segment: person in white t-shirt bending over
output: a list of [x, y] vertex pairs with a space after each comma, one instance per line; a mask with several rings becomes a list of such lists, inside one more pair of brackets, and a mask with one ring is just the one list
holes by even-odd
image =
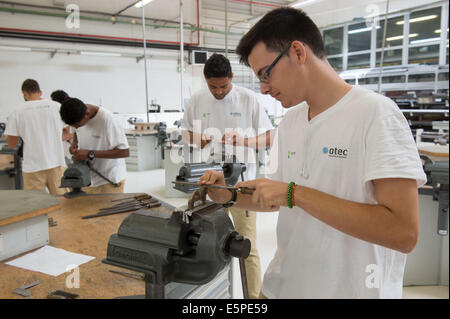
[[7, 143], [10, 148], [15, 148], [19, 142], [20, 137], [23, 141], [23, 165], [22, 170], [24, 189], [29, 190], [35, 189], [40, 190], [48, 189], [49, 193], [54, 195], [58, 194], [62, 194], [67, 190], [59, 188], [65, 167], [65, 163], [63, 145], [63, 137], [64, 124], [61, 120], [59, 113], [60, 104], [46, 99], [42, 99], [42, 92], [37, 81], [32, 79], [26, 79], [22, 85], [22, 92], [26, 102], [15, 109], [8, 118], [5, 134], [7, 137]]
[[[277, 250], [264, 276], [261, 297], [274, 298], [401, 298], [406, 255], [414, 249], [419, 235], [418, 190], [427, 180], [408, 124], [397, 105], [388, 98], [357, 86], [351, 86], [341, 79], [328, 62], [319, 29], [303, 11], [291, 8], [280, 8], [267, 13], [240, 41], [236, 51], [244, 63], [250, 66], [259, 79], [262, 93], [271, 95], [280, 101], [285, 108], [290, 108], [278, 128], [271, 151], [268, 179], [264, 178], [237, 184], [257, 188], [252, 195], [237, 194], [236, 206], [255, 211], [280, 211], [277, 226]], [[233, 197], [232, 192], [210, 189], [209, 195], [216, 203], [227, 203]], [[223, 174], [207, 171], [199, 183], [224, 184]]]
[[122, 126], [115, 120], [110, 112], [101, 107], [84, 103], [80, 100], [76, 98], [69, 98], [64, 101], [61, 106], [60, 112], [62, 120], [67, 124], [75, 128], [72, 146], [70, 148], [70, 152], [75, 160], [89, 160], [93, 169], [91, 169], [91, 186], [82, 189], [88, 193], [123, 193], [125, 184], [126, 174], [126, 166], [124, 158], [129, 157], [129, 146]]
[[[199, 145], [206, 150], [205, 160], [208, 161], [212, 159], [219, 163], [235, 161], [246, 164], [246, 170], [243, 175], [245, 180], [255, 179], [257, 167], [255, 149], [269, 146], [273, 127], [263, 107], [260, 103], [255, 92], [232, 84], [233, 74], [229, 60], [224, 55], [214, 54], [205, 62], [204, 73], [208, 88], [200, 91], [192, 96], [185, 110], [182, 126], [185, 140], [189, 138], [185, 133], [188, 132], [192, 143]], [[239, 208], [231, 208], [230, 210], [236, 230], [251, 241], [251, 252], [245, 262], [247, 275], [248, 293], [250, 298], [258, 298], [261, 285], [261, 275], [259, 255], [256, 246], [256, 217], [255, 212]], [[223, 147], [226, 155], [232, 154], [236, 157], [223, 160]]]

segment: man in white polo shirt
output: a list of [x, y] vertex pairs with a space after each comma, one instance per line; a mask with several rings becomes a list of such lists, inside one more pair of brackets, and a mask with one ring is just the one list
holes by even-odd
[[[206, 153], [205, 160], [214, 159], [221, 162], [224, 146], [226, 155], [235, 154], [237, 162], [246, 163], [246, 171], [243, 175], [245, 180], [256, 179], [257, 163], [255, 153], [255, 149], [269, 146], [273, 127], [264, 109], [258, 101], [257, 94], [249, 90], [232, 84], [233, 76], [229, 60], [225, 56], [218, 54], [213, 54], [206, 62], [204, 68], [204, 75], [209, 89], [201, 90], [192, 96], [185, 110], [182, 126], [190, 135], [194, 143], [199, 143]], [[254, 211], [248, 211], [238, 208], [231, 208], [230, 211], [237, 231], [251, 240], [251, 250], [250, 255], [246, 260], [247, 281], [249, 298], [258, 298], [261, 282], [261, 275], [259, 255], [256, 246], [256, 216]], [[232, 162], [229, 158], [224, 162]]]
[[[351, 86], [341, 79], [328, 63], [319, 29], [303, 11], [290, 8], [280, 8], [267, 13], [241, 40], [237, 48], [241, 61], [249, 65], [260, 79], [262, 93], [271, 95], [281, 101], [283, 107], [290, 108], [279, 125], [270, 156], [269, 177], [241, 183], [235, 186], [257, 187], [253, 195], [243, 195], [237, 192], [210, 190], [209, 195], [215, 202], [226, 203], [233, 199], [237, 207], [260, 211], [280, 211], [277, 227], [277, 250], [264, 276], [261, 298], [401, 298], [406, 255], [413, 250], [417, 242], [419, 230], [418, 203], [418, 189], [426, 180], [421, 161], [408, 124], [397, 105], [388, 98], [357, 86]], [[224, 184], [223, 175], [209, 170], [201, 179], [201, 183]]]
[[68, 98], [62, 103], [60, 111], [61, 117], [65, 123], [75, 128], [74, 140], [70, 148], [70, 152], [76, 160], [89, 160], [93, 169], [91, 169], [91, 186], [83, 190], [89, 193], [123, 193], [125, 184], [126, 174], [126, 166], [124, 158], [129, 157], [129, 146], [122, 126], [113, 118], [112, 114], [105, 109], [94, 105], [84, 104], [81, 100], [74, 98]]
[[8, 118], [5, 134], [7, 137], [7, 143], [10, 148], [16, 147], [21, 137], [24, 143], [23, 154], [23, 181], [25, 190], [34, 189], [44, 190], [47, 188], [50, 194], [61, 194], [66, 191], [59, 187], [65, 167], [65, 163], [63, 145], [63, 131], [64, 125], [59, 115], [59, 103], [42, 98], [42, 92], [37, 81], [32, 79], [26, 79], [22, 85], [22, 92], [26, 102], [15, 109]]

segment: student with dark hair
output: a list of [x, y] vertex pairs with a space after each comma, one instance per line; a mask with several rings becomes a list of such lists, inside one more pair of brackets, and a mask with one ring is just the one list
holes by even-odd
[[[319, 30], [303, 11], [290, 8], [280, 8], [267, 13], [240, 41], [237, 50], [242, 62], [250, 66], [259, 79], [261, 92], [273, 96], [289, 109], [280, 124], [271, 151], [268, 177], [240, 183], [235, 186], [256, 187], [254, 195], [211, 189], [208, 193], [211, 199], [219, 203], [227, 203], [235, 195], [235, 206], [256, 211], [279, 211], [277, 230], [277, 250], [264, 276], [261, 297], [276, 298], [401, 298], [406, 255], [414, 249], [419, 235], [418, 188], [427, 182], [419, 155], [407, 122], [396, 104], [388, 98], [363, 88], [347, 84], [333, 69], [326, 58]], [[223, 173], [208, 171], [201, 178], [201, 183], [224, 185]]]
[[[67, 124], [75, 128], [73, 143], [69, 150], [73, 157], [77, 160], [89, 160], [94, 170], [91, 170], [91, 186], [84, 189], [87, 193], [123, 193], [125, 184], [126, 174], [126, 166], [124, 158], [129, 157], [129, 146], [122, 126], [113, 118], [112, 114], [102, 107], [84, 103], [80, 100], [76, 98], [68, 98], [62, 104], [60, 110], [60, 114], [63, 121]], [[98, 171], [101, 175], [98, 174], [94, 171]], [[112, 183], [118, 184], [118, 186], [113, 185]]]
[[22, 85], [22, 93], [26, 102], [18, 107], [9, 115], [5, 133], [7, 136], [7, 143], [10, 148], [16, 147], [21, 137], [24, 143], [23, 156], [23, 163], [22, 170], [24, 189], [28, 190], [33, 189], [45, 190], [47, 188], [50, 194], [61, 194], [66, 191], [59, 187], [60, 183], [65, 167], [65, 163], [63, 145], [63, 131], [64, 125], [59, 115], [59, 103], [42, 98], [42, 92], [37, 81], [32, 79], [26, 79]]
[[[245, 180], [256, 178], [256, 163], [255, 148], [263, 148], [270, 145], [270, 138], [273, 127], [263, 107], [258, 101], [257, 95], [252, 91], [232, 84], [233, 74], [229, 60], [224, 55], [214, 54], [206, 61], [204, 68], [204, 75], [208, 88], [195, 93], [191, 98], [185, 110], [182, 127], [189, 135], [192, 142], [197, 143], [205, 150], [214, 155], [208, 156], [208, 160], [214, 159], [217, 163], [223, 161], [223, 143], [227, 143], [230, 148], [225, 151], [229, 156], [233, 149], [232, 144], [243, 152], [235, 151], [237, 161], [246, 164]], [[237, 208], [231, 208], [230, 211], [237, 231], [251, 240], [251, 250], [250, 255], [245, 262], [247, 273], [248, 294], [250, 298], [258, 298], [261, 284], [261, 275], [259, 255], [256, 246], [256, 216], [255, 212]], [[200, 124], [197, 128], [196, 124]]]
[[52, 100], [60, 103], [61, 104], [66, 100], [70, 98], [68, 94], [64, 91], [62, 90], [58, 90], [51, 93], [51, 98]]

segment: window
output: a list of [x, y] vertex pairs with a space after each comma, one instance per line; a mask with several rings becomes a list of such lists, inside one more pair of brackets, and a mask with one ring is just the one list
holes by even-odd
[[400, 75], [396, 76], [383, 76], [382, 78], [382, 82], [385, 83], [404, 83], [406, 78], [404, 75]]
[[[386, 50], [384, 51], [383, 62], [383, 66], [387, 66], [400, 65], [402, 64], [402, 49], [398, 49], [396, 50]], [[377, 52], [376, 59], [376, 66], [380, 68], [381, 56], [381, 51]]]
[[354, 69], [369, 68], [370, 66], [370, 54], [358, 54], [360, 55], [356, 55], [348, 56], [348, 69]]
[[351, 85], [355, 85], [355, 81], [356, 83], [355, 79], [347, 79], [344, 81]]
[[[410, 34], [417, 34], [417, 36], [411, 37], [409, 38], [409, 42], [411, 45], [420, 44], [424, 44], [432, 42], [440, 41], [441, 15], [441, 7], [437, 7], [431, 9], [413, 12], [411, 13], [409, 21], [410, 25]], [[403, 23], [403, 21], [399, 21], [396, 23]]]
[[337, 71], [342, 71], [343, 65], [343, 59], [342, 57], [338, 57], [336, 58], [328, 58], [328, 60], [331, 66]]
[[431, 82], [435, 80], [435, 74], [431, 73], [429, 74], [415, 74], [409, 75], [408, 81], [411, 82]]
[[438, 64], [439, 62], [439, 44], [435, 44], [437, 45], [432, 45], [416, 47], [410, 47], [409, 50], [409, 63], [412, 64]]
[[359, 51], [370, 50], [371, 42], [371, 33], [372, 27], [367, 25], [366, 23], [361, 23], [357, 24], [349, 25], [348, 30], [348, 52], [355, 52]]
[[369, 77], [367, 78], [362, 78], [358, 80], [358, 84], [361, 85], [367, 85], [374, 84], [378, 84], [379, 80], [379, 78], [377, 77]]
[[[396, 46], [401, 46], [403, 43], [403, 24], [398, 24], [399, 21], [404, 21], [404, 16], [398, 16], [400, 17], [391, 18], [387, 20], [387, 26], [385, 44], [385, 48]], [[382, 48], [383, 37], [384, 33], [384, 22], [385, 24], [384, 17], [378, 21], [380, 28], [377, 29], [377, 48]], [[410, 37], [413, 36], [410, 32]]]
[[326, 53], [327, 55], [331, 55], [342, 54], [343, 52], [343, 27], [339, 27], [341, 28], [331, 29], [323, 31], [323, 37]]

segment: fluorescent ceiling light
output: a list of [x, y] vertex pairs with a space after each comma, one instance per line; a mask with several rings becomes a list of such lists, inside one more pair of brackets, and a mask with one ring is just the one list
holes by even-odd
[[143, 5], [142, 6], [142, 1], [140, 1], [134, 5], [136, 6], [134, 7], [141, 8], [143, 6], [147, 5], [149, 3], [153, 1], [154, 0], [145, 0], [143, 1]]
[[27, 47], [23, 47], [7, 46], [0, 46], [0, 50], [13, 51], [31, 51], [31, 48]]
[[302, 1], [291, 4], [290, 6], [294, 8], [300, 8], [314, 3], [318, 1], [319, 0], [305, 0], [307, 1]]
[[[441, 33], [441, 29], [438, 29], [433, 32], [435, 33]], [[449, 30], [449, 28], [447, 28], [447, 33]]]
[[[401, 36], [397, 36], [386, 38], [386, 41], [391, 41], [400, 40], [404, 38], [402, 35]], [[409, 34], [409, 36], [407, 37], [411, 38], [416, 37], [419, 35], [416, 33], [412, 33], [414, 34]]]
[[[354, 34], [364, 32], [371, 31], [372, 29], [372, 27], [369, 27], [365, 28], [357, 29], [349, 31], [348, 30], [348, 34]], [[376, 26], [376, 29], [380, 29], [381, 28], [380, 26]]]
[[410, 45], [411, 44], [415, 44], [426, 43], [431, 42], [440, 41], [440, 38], [430, 38], [426, 39], [423, 39], [411, 41]]
[[[438, 17], [437, 15], [427, 15], [429, 16], [424, 16], [416, 18], [411, 19], [410, 18], [409, 23], [419, 22], [434, 19]], [[402, 25], [404, 24], [404, 20], [403, 20], [395, 22], [398, 25]]]
[[104, 52], [86, 51], [80, 51], [80, 54], [83, 55], [100, 56], [110, 56], [119, 57], [122, 55], [119, 53], [108, 52]]

